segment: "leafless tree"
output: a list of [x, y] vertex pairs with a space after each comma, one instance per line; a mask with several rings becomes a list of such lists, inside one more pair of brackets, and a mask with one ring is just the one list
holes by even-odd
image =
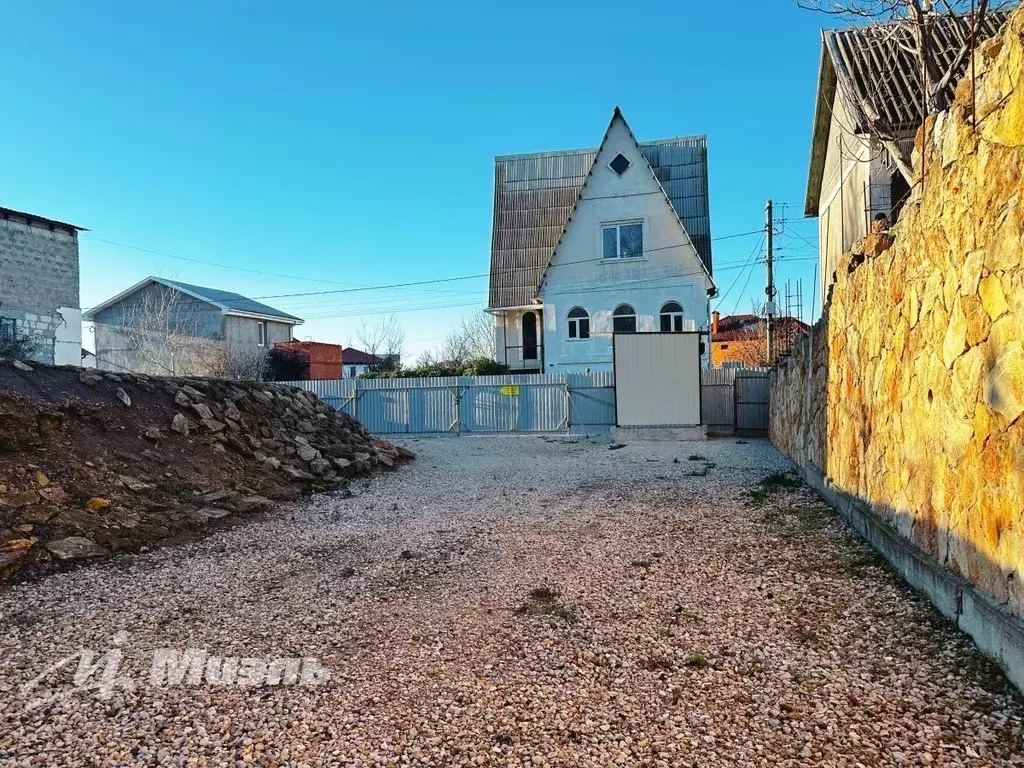
[[197, 314], [193, 311], [194, 300], [173, 287], [155, 283], [150, 289], [138, 293], [125, 305], [119, 328], [124, 340], [125, 350], [141, 363], [149, 367], [151, 372], [166, 375], [204, 375], [217, 366], [223, 351], [213, 340], [202, 337], [199, 331]]
[[479, 312], [464, 317], [447, 335], [436, 350], [431, 350], [423, 353], [418, 360], [418, 365], [447, 365], [459, 368], [473, 358], [485, 358], [494, 361], [496, 350], [493, 320], [490, 315]]
[[369, 354], [382, 359], [386, 361], [385, 365], [391, 367], [398, 367], [405, 343], [405, 334], [396, 315], [392, 314], [384, 317], [374, 324], [370, 324], [363, 318], [355, 335], [361, 349]]
[[[799, 7], [826, 13], [860, 24], [868, 23], [873, 29], [873, 36], [883, 68], [895, 68], [895, 56], [912, 56], [920, 78], [922, 111], [925, 116], [939, 113], [949, 107], [954, 79], [960, 74], [975, 45], [985, 39], [982, 33], [988, 14], [1014, 4], [1008, 0], [795, 0]], [[912, 169], [907, 165], [896, 144], [899, 137], [873, 103], [867, 103], [857, 94], [844, 91], [844, 96], [856, 103], [869, 125], [869, 131], [882, 145], [907, 179], [912, 180]], [[939, 19], [958, 28], [959, 47], [954, 51], [943, 50], [935, 43], [934, 30]], [[879, 81], [888, 73], [880, 70], [877, 74]], [[864, 83], [865, 87], [872, 88], [873, 83]]]
[[243, 380], [265, 380], [269, 367], [269, 349], [238, 344], [227, 343], [220, 354], [209, 361], [208, 375]]

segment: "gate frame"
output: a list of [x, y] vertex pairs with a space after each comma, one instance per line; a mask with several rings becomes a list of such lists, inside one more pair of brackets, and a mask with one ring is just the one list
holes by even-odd
[[750, 379], [757, 378], [764, 378], [770, 388], [770, 383], [767, 372], [757, 371], [749, 369], [737, 369], [733, 382], [734, 433], [744, 435], [766, 435], [769, 429], [769, 423], [763, 428], [740, 427], [740, 405], [770, 405], [770, 390], [766, 401], [740, 401], [740, 387], [736, 384], [737, 379], [744, 378]]

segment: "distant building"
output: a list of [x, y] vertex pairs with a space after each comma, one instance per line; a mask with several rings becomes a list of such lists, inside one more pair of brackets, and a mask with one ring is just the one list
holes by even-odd
[[495, 318], [496, 360], [516, 371], [563, 373], [612, 370], [612, 333], [708, 331], [708, 297], [716, 291], [712, 275], [706, 139], [701, 136], [639, 143], [616, 107], [599, 148], [505, 156], [495, 158], [495, 190], [488, 312]]
[[[804, 216], [819, 218], [820, 288], [826, 297], [839, 259], [859, 239], [868, 234], [877, 218], [883, 227], [896, 222], [912, 187], [899, 166], [910, 167], [915, 134], [923, 122], [920, 65], [914, 51], [912, 23], [901, 21], [880, 25], [869, 25], [822, 31], [822, 45]], [[941, 15], [933, 19], [930, 43], [939, 59], [951, 62], [970, 41], [970, 25], [951, 15]], [[988, 12], [983, 23], [980, 41], [997, 33], [1007, 17], [1006, 12]], [[971, 61], [967, 55], [947, 87], [950, 94]], [[882, 127], [889, 138], [884, 143], [870, 126]]]
[[[765, 318], [754, 314], [746, 314], [721, 317], [718, 312], [711, 312], [711, 364], [713, 368], [754, 368], [769, 365], [767, 346]], [[809, 326], [795, 317], [776, 317], [774, 323], [774, 356], [788, 354], [797, 338], [805, 336], [809, 333]]]
[[82, 227], [6, 208], [0, 208], [0, 356], [7, 350], [32, 350], [26, 356], [39, 362], [62, 365], [80, 365], [82, 336], [79, 297], [79, 251], [78, 232], [83, 231]]
[[121, 370], [162, 375], [211, 375], [258, 379], [265, 370], [268, 354], [276, 342], [291, 341], [294, 326], [304, 322], [299, 318], [233, 292], [193, 285], [156, 277], [149, 277], [89, 310], [84, 317], [95, 324], [96, 367], [111, 370]]
[[286, 380], [336, 380], [342, 378], [342, 349], [340, 345], [309, 341], [275, 342], [274, 349], [274, 356], [281, 356], [291, 363], [288, 367], [294, 369], [298, 375], [289, 375]]
[[342, 351], [342, 378], [354, 378], [372, 371], [383, 369], [395, 369], [400, 367], [400, 357], [396, 355], [375, 355], [355, 348], [345, 347]]

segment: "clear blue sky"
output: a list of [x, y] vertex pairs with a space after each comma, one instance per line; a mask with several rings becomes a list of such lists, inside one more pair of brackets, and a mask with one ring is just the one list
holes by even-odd
[[[0, 69], [7, 74], [0, 134], [0, 204], [88, 227], [81, 241], [81, 304], [87, 308], [151, 273], [257, 296], [485, 273], [488, 269], [494, 154], [595, 146], [618, 104], [640, 140], [700, 133], [708, 134], [713, 237], [760, 228], [765, 198], [789, 202], [786, 232], [779, 240], [779, 279], [804, 277], [805, 315], [810, 315], [816, 225], [801, 220], [819, 50], [819, 27], [832, 19], [799, 9], [789, 0], [707, 3], [679, 2], [364, 3], [267, 0], [155, 3], [38, 0], [5, 4]], [[296, 335], [341, 343], [351, 338], [360, 314], [416, 309], [401, 314], [411, 356], [438, 341], [454, 321], [486, 304], [486, 280], [482, 277], [433, 287], [266, 301], [309, 319]], [[763, 265], [751, 274], [735, 267], [750, 256], [759, 238], [748, 236], [715, 243], [716, 278], [723, 293], [740, 277], [718, 309], [749, 311], [753, 297], [763, 297]], [[112, 245], [97, 238], [185, 258], [309, 278], [298, 280], [218, 268]]]

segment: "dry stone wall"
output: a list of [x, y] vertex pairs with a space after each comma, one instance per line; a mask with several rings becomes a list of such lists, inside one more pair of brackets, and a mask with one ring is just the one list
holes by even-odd
[[819, 470], [836, 489], [870, 504], [879, 517], [906, 540], [1024, 617], [1024, 196], [1024, 12], [1017, 11], [1001, 36], [982, 45], [976, 55], [977, 85], [965, 77], [950, 111], [928, 120], [917, 136], [914, 165], [924, 173], [891, 235], [870, 235], [841, 260], [825, 311], [811, 338], [772, 374], [771, 439], [798, 464]]

